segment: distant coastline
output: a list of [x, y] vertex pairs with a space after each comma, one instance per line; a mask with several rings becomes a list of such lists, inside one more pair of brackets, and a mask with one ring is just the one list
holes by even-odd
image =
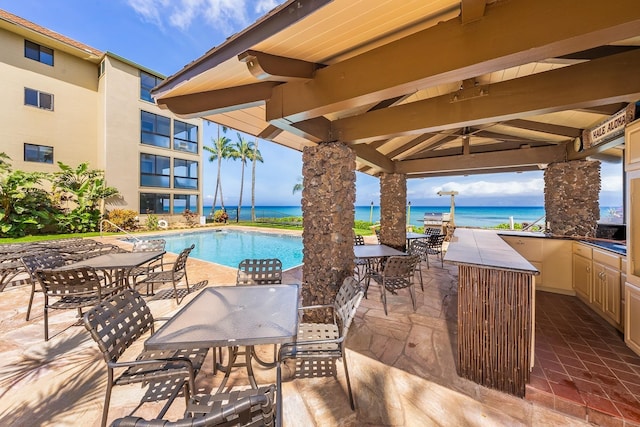
[[[515, 223], [532, 223], [540, 219], [545, 214], [544, 207], [540, 206], [455, 206], [455, 222], [457, 226], [476, 227], [493, 227], [510, 222], [512, 216]], [[256, 214], [257, 218], [274, 217], [297, 217], [302, 216], [301, 206], [256, 206]], [[420, 226], [425, 213], [446, 213], [450, 211], [450, 206], [412, 206], [407, 212], [409, 216], [408, 221], [411, 225]], [[356, 206], [354, 219], [363, 221], [377, 223], [380, 219], [380, 206]], [[616, 212], [621, 208], [615, 207], [600, 207], [600, 222], [607, 223], [619, 223], [620, 219], [612, 215], [612, 212]], [[251, 206], [243, 206], [241, 209], [240, 220], [251, 220]], [[226, 206], [230, 216], [235, 217], [237, 206]], [[211, 206], [204, 206], [204, 214], [208, 216], [211, 211]]]

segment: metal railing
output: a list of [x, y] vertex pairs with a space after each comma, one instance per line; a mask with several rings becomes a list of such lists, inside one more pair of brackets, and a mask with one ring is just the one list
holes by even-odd
[[[523, 227], [522, 231], [526, 231], [533, 227], [534, 226], [539, 222], [544, 219], [545, 219], [546, 215], [544, 215], [542, 216], [533, 222]], [[546, 229], [546, 228], [543, 224], [541, 227], [543, 231]]]
[[107, 223], [118, 230], [124, 233], [132, 238], [137, 241], [138, 241], [142, 240], [133, 235], [107, 219], [104, 219], [100, 221], [100, 237], [103, 237], [103, 225], [105, 222]]

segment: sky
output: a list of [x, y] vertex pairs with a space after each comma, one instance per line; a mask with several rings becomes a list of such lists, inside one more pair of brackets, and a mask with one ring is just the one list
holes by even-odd
[[[240, 31], [283, 1], [279, 0], [12, 0], [0, 0], [0, 8], [97, 49], [111, 52], [163, 75], [170, 76], [230, 36]], [[531, 172], [411, 179], [407, 183], [407, 199], [414, 206], [449, 206], [449, 196], [437, 197], [437, 191], [458, 191], [456, 206], [544, 206], [544, 180], [542, 171]], [[302, 175], [302, 153], [262, 139], [258, 144], [264, 163], [258, 163], [256, 170], [256, 206], [300, 206], [301, 193], [291, 191]], [[602, 163], [602, 180], [601, 206], [622, 206], [621, 164]], [[239, 200], [241, 173], [241, 162], [228, 160], [222, 163], [222, 183], [225, 206], [237, 205]], [[379, 205], [379, 178], [356, 172], [356, 205]], [[204, 205], [210, 205], [213, 198], [217, 173], [217, 163], [208, 161], [210, 153], [203, 150], [204, 177], [203, 187]], [[243, 207], [251, 204], [251, 164], [245, 166], [245, 182], [243, 194]], [[210, 146], [217, 135], [217, 125], [204, 123], [204, 144]], [[226, 135], [234, 142], [238, 140], [237, 131], [229, 130]], [[253, 136], [241, 135], [249, 141], [255, 141]]]

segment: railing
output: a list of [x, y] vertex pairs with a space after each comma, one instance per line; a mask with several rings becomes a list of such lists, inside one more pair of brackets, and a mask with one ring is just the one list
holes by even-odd
[[124, 233], [132, 238], [137, 241], [138, 241], [142, 240], [133, 235], [107, 219], [104, 219], [100, 221], [100, 237], [104, 236], [103, 235], [103, 225], [105, 222], [112, 226], [118, 230]]
[[[544, 215], [542, 216], [533, 222], [529, 224], [525, 227], [523, 227], [522, 231], [526, 231], [533, 227], [535, 225], [546, 217], [546, 215]], [[543, 230], [546, 228], [543, 224], [542, 228]]]

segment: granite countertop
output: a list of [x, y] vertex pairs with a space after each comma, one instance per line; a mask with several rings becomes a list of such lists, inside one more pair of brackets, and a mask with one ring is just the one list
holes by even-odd
[[626, 241], [619, 241], [600, 239], [593, 239], [554, 235], [540, 232], [532, 232], [512, 230], [497, 230], [499, 235], [504, 236], [516, 236], [525, 237], [542, 238], [563, 239], [581, 242], [595, 247], [613, 252], [620, 255], [626, 256]]
[[456, 229], [448, 247], [444, 260], [456, 264], [475, 265], [486, 267], [506, 270], [528, 272], [535, 275], [540, 274], [536, 268], [504, 241], [496, 230], [474, 229], [461, 229]]

